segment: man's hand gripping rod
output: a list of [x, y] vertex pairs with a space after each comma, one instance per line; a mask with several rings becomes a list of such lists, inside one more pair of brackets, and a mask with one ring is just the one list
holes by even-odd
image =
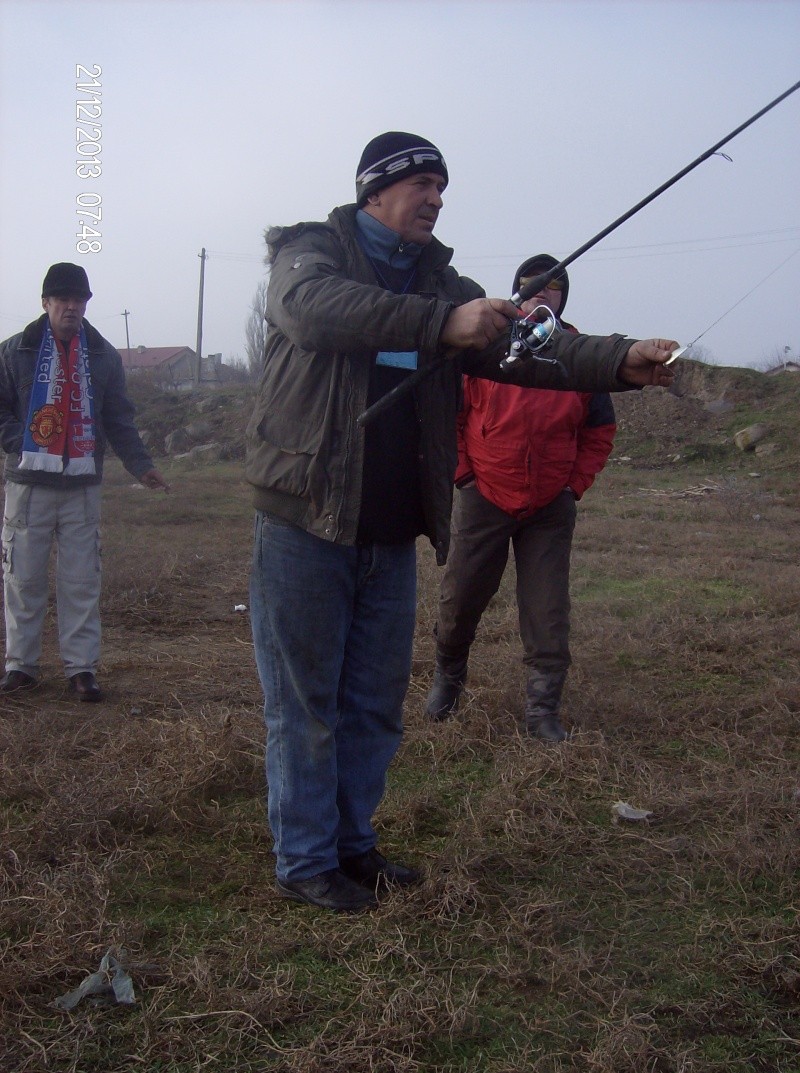
[[[800, 88], [800, 80], [708, 149], [693, 161], [564, 259], [547, 271], [533, 278], [509, 299], [519, 308], [529, 298], [536, 294], [548, 283], [569, 265], [712, 155], [736, 136]], [[359, 416], [357, 422], [360, 427], [367, 425], [423, 380], [437, 371], [458, 354], [459, 350], [449, 350], [421, 368], [416, 370]], [[670, 361], [680, 355], [676, 351]]]

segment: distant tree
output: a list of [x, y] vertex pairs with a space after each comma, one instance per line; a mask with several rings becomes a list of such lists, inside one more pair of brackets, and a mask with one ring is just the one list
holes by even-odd
[[229, 358], [227, 362], [227, 378], [229, 382], [236, 383], [248, 383], [252, 378], [248, 361], [242, 356], [237, 354]]
[[260, 282], [253, 297], [245, 329], [245, 347], [248, 369], [251, 379], [257, 379], [260, 375], [263, 365], [266, 336], [265, 310], [268, 281], [265, 279]]

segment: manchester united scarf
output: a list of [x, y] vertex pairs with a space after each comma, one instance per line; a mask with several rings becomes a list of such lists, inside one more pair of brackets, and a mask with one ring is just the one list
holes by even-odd
[[57, 344], [48, 321], [45, 328], [38, 356], [28, 415], [23, 436], [23, 444], [19, 469], [63, 473], [68, 476], [90, 475], [95, 473], [95, 428], [93, 398], [87, 358], [88, 350], [84, 328], [67, 344]]

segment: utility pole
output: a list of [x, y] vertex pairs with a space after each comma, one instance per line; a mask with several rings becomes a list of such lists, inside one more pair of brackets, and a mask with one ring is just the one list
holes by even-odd
[[126, 340], [127, 348], [127, 362], [129, 368], [130, 366], [130, 343], [128, 325], [128, 317], [131, 313], [126, 309], [121, 314], [125, 319]]
[[205, 248], [202, 249], [199, 255], [201, 262], [198, 305], [197, 335], [196, 344], [196, 356], [197, 360], [196, 371], [196, 384], [199, 389], [202, 376], [202, 332], [203, 310], [204, 274], [205, 261], [207, 256]]

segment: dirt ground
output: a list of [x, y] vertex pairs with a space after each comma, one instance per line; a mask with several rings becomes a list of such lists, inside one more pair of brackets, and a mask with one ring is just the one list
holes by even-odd
[[[689, 368], [683, 397], [657, 392], [618, 396], [619, 454], [581, 504], [572, 570], [574, 662], [565, 697], [565, 721], [574, 734], [567, 748], [548, 750], [519, 734], [523, 683], [511, 567], [484, 617], [459, 718], [433, 726], [421, 714], [432, 671], [432, 630], [440, 575], [430, 548], [420, 541], [418, 624], [404, 738], [377, 821], [382, 846], [425, 872], [423, 887], [387, 899], [375, 913], [345, 921], [282, 901], [272, 886], [271, 842], [264, 815], [263, 724], [247, 611], [252, 514], [233, 432], [230, 459], [207, 468], [159, 457], [174, 486], [169, 497], [143, 490], [112, 462], [104, 487], [103, 704], [80, 704], [66, 692], [49, 619], [41, 689], [0, 703], [0, 1067], [3, 1073], [197, 1073], [795, 1073], [800, 1055], [800, 947], [797, 933], [800, 587], [797, 412], [800, 382]], [[69, 1015], [53, 1008], [54, 999], [75, 987], [111, 948], [126, 958], [138, 997], [135, 1008], [81, 1005]], [[773, 453], [744, 455], [731, 444], [733, 431], [756, 420], [769, 424]], [[654, 813], [642, 826], [615, 823], [611, 807], [621, 800]], [[158, 401], [174, 426], [196, 412], [196, 399]], [[142, 405], [142, 420], [157, 430], [155, 410]], [[221, 406], [220, 428], [234, 429]]]

